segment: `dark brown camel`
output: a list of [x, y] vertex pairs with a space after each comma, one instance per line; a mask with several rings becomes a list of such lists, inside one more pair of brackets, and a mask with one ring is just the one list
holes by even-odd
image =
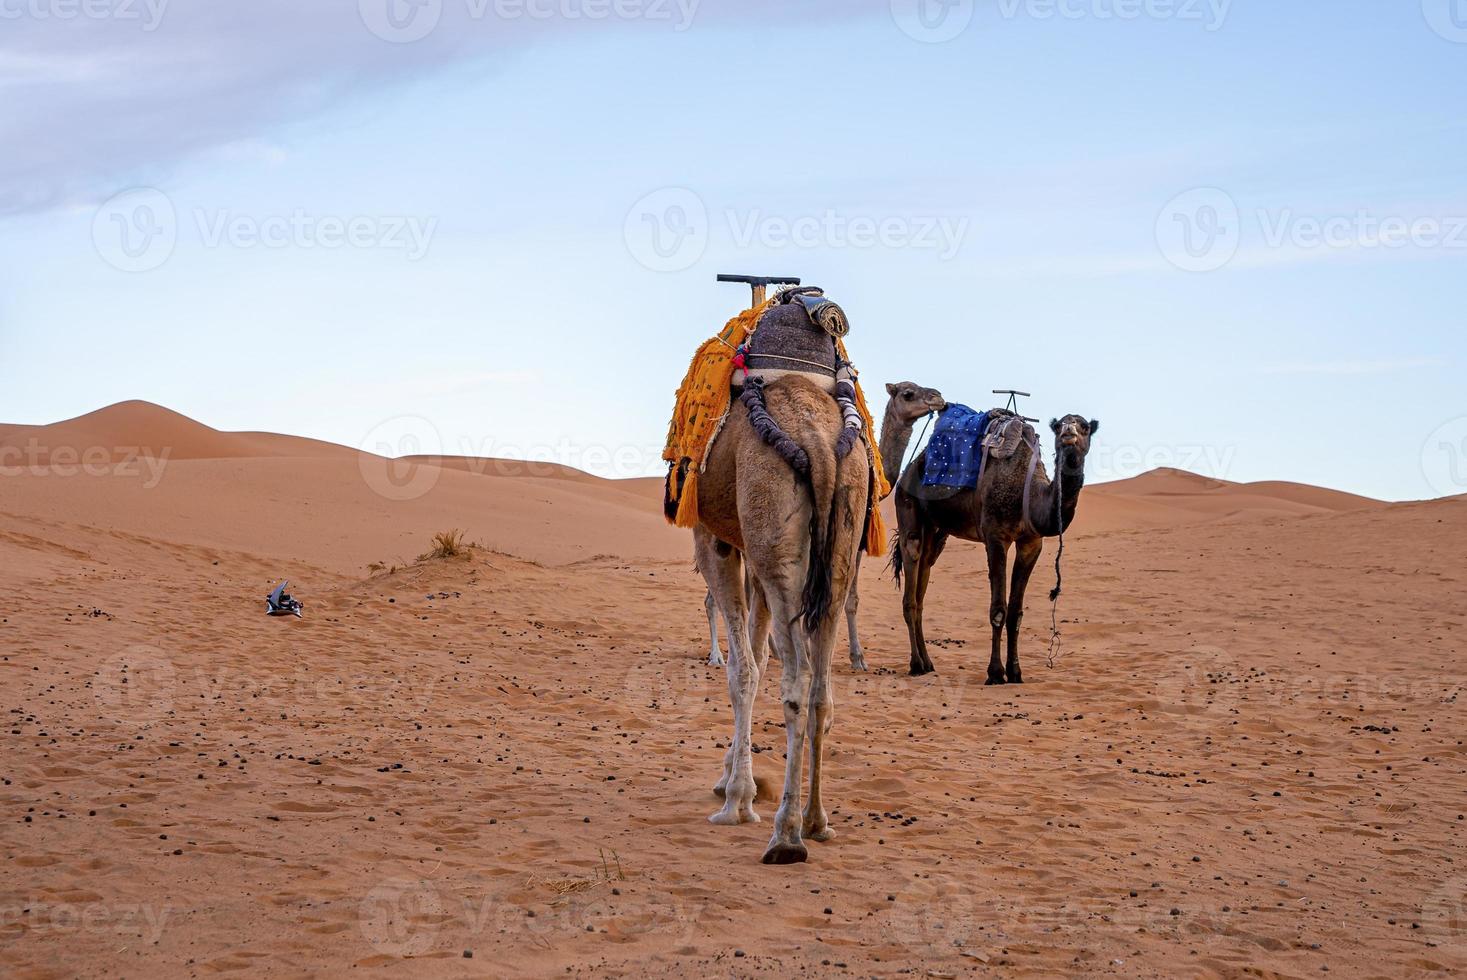
[[[1024, 504], [1025, 483], [1038, 442], [1031, 428], [1023, 426], [1028, 439], [1008, 458], [989, 457], [975, 490], [923, 486], [924, 454], [913, 458], [894, 492], [898, 529], [891, 561], [898, 582], [903, 585], [903, 610], [910, 637], [910, 674], [927, 674], [935, 669], [927, 653], [923, 631], [923, 604], [932, 568], [950, 536], [985, 544], [988, 557], [992, 646], [986, 684], [1023, 683], [1018, 654], [1018, 638], [1027, 583], [1042, 550], [1044, 538], [1058, 535], [1071, 524], [1084, 483], [1084, 463], [1099, 422], [1071, 414], [1049, 423], [1057, 442], [1057, 480], [1051, 481], [1042, 462], [1035, 460], [1027, 516]], [[1017, 547], [1011, 587], [1005, 597], [1007, 554], [1010, 544]], [[1007, 664], [1000, 659], [1000, 642], [1007, 628]], [[997, 410], [991, 418], [1005, 415]]]

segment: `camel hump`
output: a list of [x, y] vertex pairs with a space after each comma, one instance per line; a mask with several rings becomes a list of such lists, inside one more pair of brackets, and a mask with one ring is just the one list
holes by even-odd
[[764, 392], [767, 410], [780, 427], [809, 453], [817, 450], [833, 452], [842, 427], [842, 418], [838, 404], [819, 382], [800, 374], [784, 374], [765, 385]]

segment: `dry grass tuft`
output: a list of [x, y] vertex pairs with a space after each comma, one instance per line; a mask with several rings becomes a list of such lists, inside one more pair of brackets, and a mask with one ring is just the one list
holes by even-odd
[[432, 537], [430, 550], [419, 556], [419, 561], [453, 558], [467, 556], [472, 546], [465, 539], [465, 532], [457, 528], [439, 532]]

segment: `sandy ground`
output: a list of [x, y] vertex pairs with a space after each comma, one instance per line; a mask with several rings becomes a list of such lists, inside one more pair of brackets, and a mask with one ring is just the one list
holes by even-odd
[[[722, 829], [705, 822], [731, 720], [722, 670], [708, 666], [701, 583], [690, 568], [688, 535], [661, 523], [656, 480], [613, 484], [558, 469], [465, 460], [409, 467], [293, 437], [218, 432], [151, 405], [129, 403], [51, 427], [0, 427], [0, 639], [0, 973], [7, 977], [362, 974], [397, 975], [872, 975], [1415, 976], [1467, 970], [1467, 801], [1462, 644], [1467, 498], [1395, 506], [1292, 484], [1227, 484], [1169, 471], [1087, 489], [1067, 545], [1060, 651], [1049, 665], [1048, 558], [1041, 565], [1024, 629], [1025, 686], [984, 687], [986, 583], [977, 549], [955, 543], [936, 569], [927, 609], [937, 675], [911, 680], [898, 599], [889, 577], [864, 574], [862, 624], [870, 674], [839, 666], [826, 795], [838, 836], [797, 867], [759, 865], [770, 823]], [[783, 741], [774, 668], [765, 679], [755, 727], [756, 770], [777, 786]], [[463, 559], [416, 562], [432, 533], [455, 525], [486, 546]], [[262, 596], [283, 576], [307, 606], [304, 620], [266, 618]], [[169, 447], [166, 467], [128, 453]]]

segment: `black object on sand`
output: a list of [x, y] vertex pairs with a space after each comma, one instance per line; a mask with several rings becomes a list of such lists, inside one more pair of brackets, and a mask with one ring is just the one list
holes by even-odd
[[302, 619], [302, 603], [283, 591], [288, 584], [288, 580], [280, 583], [267, 598], [267, 615], [274, 616], [280, 616], [293, 615]]

